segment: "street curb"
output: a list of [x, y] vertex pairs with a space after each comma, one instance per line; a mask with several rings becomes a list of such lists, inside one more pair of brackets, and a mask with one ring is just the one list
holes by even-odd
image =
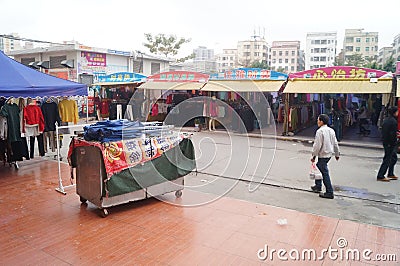
[[[298, 137], [284, 136], [268, 135], [264, 134], [264, 135], [248, 133], [248, 134], [233, 133], [229, 132], [231, 134], [237, 136], [246, 136], [256, 138], [261, 138], [274, 139], [284, 141], [288, 141], [299, 142], [304, 143], [309, 145], [314, 143], [313, 139], [300, 138]], [[371, 144], [365, 143], [354, 143], [350, 142], [343, 141], [339, 142], [339, 146], [343, 146], [356, 148], [375, 149], [383, 149], [382, 145]], [[208, 133], [228, 134], [228, 133], [228, 132], [224, 131], [217, 130], [215, 131], [204, 131]]]

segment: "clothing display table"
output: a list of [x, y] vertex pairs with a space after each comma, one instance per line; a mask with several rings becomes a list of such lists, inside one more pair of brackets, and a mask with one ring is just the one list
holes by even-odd
[[87, 141], [81, 138], [73, 138], [71, 142], [68, 156], [70, 165], [76, 169], [76, 191], [82, 203], [89, 201], [101, 209], [103, 218], [108, 215], [108, 207], [156, 196], [175, 191], [177, 198], [181, 196], [184, 183], [184, 176], [191, 172], [196, 167], [194, 149], [191, 139], [184, 136], [175, 136], [169, 137], [153, 137], [137, 138], [112, 142]]

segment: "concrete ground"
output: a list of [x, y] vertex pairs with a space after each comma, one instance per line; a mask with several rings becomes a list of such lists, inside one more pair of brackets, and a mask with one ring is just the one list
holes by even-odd
[[[342, 156], [339, 161], [332, 160], [329, 165], [332, 181], [335, 188], [335, 200], [320, 199], [317, 194], [311, 192], [310, 187], [314, 182], [308, 178], [311, 154], [311, 145], [309, 137], [297, 138], [283, 138], [277, 139], [267, 135], [265, 138], [251, 137], [223, 132], [203, 132], [192, 132], [192, 137], [196, 150], [197, 172], [186, 177], [185, 189], [210, 193], [214, 194], [216, 199], [224, 195], [253, 202], [262, 203], [305, 212], [364, 223], [384, 226], [399, 229], [398, 219], [400, 212], [400, 180], [386, 183], [376, 181], [376, 174], [382, 160], [383, 150], [376, 145], [368, 143], [347, 142], [353, 145], [346, 145], [340, 144]], [[66, 163], [66, 156], [70, 139], [70, 135], [65, 135], [61, 152], [63, 158], [62, 163]], [[55, 158], [56, 153], [49, 152], [45, 158], [51, 160]], [[396, 173], [400, 174], [400, 171], [396, 169]]]

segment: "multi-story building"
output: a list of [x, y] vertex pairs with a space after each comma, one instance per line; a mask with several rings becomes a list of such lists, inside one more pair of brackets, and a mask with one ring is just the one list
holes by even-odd
[[225, 72], [236, 68], [238, 67], [237, 62], [237, 56], [238, 50], [236, 49], [223, 49], [223, 51], [221, 54], [217, 55], [217, 72], [222, 73], [220, 72]]
[[364, 32], [363, 29], [346, 29], [343, 43], [344, 55], [343, 60], [346, 64], [348, 56], [355, 54], [361, 54], [365, 59], [369, 59], [373, 58], [376, 59], [378, 54], [378, 32]]
[[383, 67], [386, 63], [389, 58], [393, 56], [393, 47], [384, 47], [379, 50], [377, 61], [378, 66]]
[[21, 45], [19, 40], [12, 39], [15, 38], [19, 38], [19, 35], [16, 33], [12, 33], [7, 36], [9, 37], [0, 37], [0, 50], [5, 51], [3, 52], [7, 54], [13, 51], [21, 49]]
[[311, 33], [307, 33], [306, 41], [305, 60], [305, 69], [311, 69], [316, 68], [333, 66], [335, 61], [336, 52], [337, 44], [337, 32], [313, 32]]
[[255, 62], [266, 62], [269, 66], [269, 57], [268, 55], [270, 51], [268, 44], [264, 38], [254, 37], [254, 40], [239, 41], [237, 45], [237, 61], [238, 67], [249, 67]]
[[9, 53], [15, 60], [20, 62], [25, 65], [39, 69], [44, 72], [58, 77], [75, 81], [82, 82], [82, 79], [92, 75], [94, 83], [98, 77], [120, 72], [133, 72], [142, 73], [145, 75], [151, 75], [169, 70], [169, 64], [171, 60], [138, 52], [120, 51], [103, 48], [90, 47], [77, 43], [71, 43], [69, 44], [21, 50], [17, 50]]
[[184, 70], [199, 72], [204, 73], [215, 73], [217, 70], [217, 65], [216, 60], [214, 54], [214, 50], [203, 46], [199, 46], [199, 47], [193, 50], [194, 58], [192, 62], [186, 62], [182, 65]]
[[293, 72], [297, 72], [305, 68], [300, 64], [305, 61], [301, 59], [302, 56], [300, 50], [300, 41], [273, 41], [271, 49], [271, 70], [281, 71], [286, 73]]
[[394, 37], [393, 46], [393, 57], [395, 60], [396, 61], [400, 61], [400, 34], [399, 34]]

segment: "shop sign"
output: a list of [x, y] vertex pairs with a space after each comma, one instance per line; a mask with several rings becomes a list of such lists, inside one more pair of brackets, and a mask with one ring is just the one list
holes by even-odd
[[131, 54], [130, 52], [122, 51], [108, 49], [107, 52], [107, 53], [111, 54], [120, 55], [126, 56], [130, 56]]
[[217, 74], [214, 74], [209, 78], [214, 79], [237, 80], [247, 79], [256, 80], [285, 80], [287, 79], [287, 75], [283, 73], [278, 72], [264, 69], [254, 68], [238, 68], [240, 69], [236, 69]]
[[119, 73], [114, 73], [109, 75], [103, 76], [99, 76], [98, 79], [99, 82], [143, 82], [146, 78], [146, 76], [141, 74], [129, 72], [117, 72]]
[[349, 79], [347, 78], [354, 79], [375, 78], [379, 78], [385, 76], [389, 76], [389, 73], [380, 70], [350, 66], [336, 66], [334, 67], [318, 68], [296, 73], [290, 74], [289, 77], [290, 79], [297, 78], [301, 78], [324, 79]]
[[82, 51], [81, 54], [81, 56], [85, 62], [83, 64], [87, 66], [106, 66], [106, 54], [100, 53], [90, 52]]
[[148, 81], [165, 82], [207, 82], [209, 78], [209, 75], [207, 75], [200, 73], [195, 72], [179, 71], [176, 71], [172, 72], [165, 72], [148, 77]]

